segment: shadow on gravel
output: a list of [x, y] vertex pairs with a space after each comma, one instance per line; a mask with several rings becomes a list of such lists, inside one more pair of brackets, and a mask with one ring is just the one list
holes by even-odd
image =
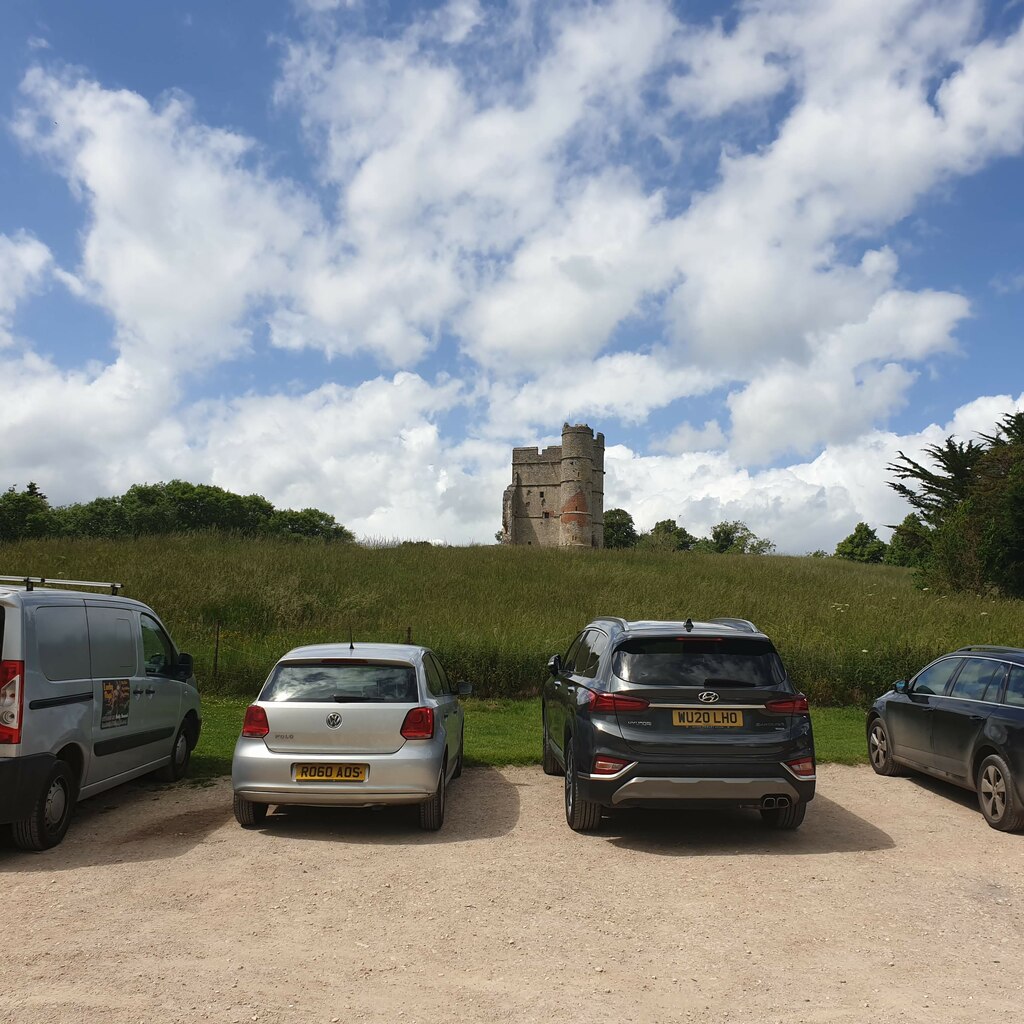
[[950, 801], [974, 812], [982, 825], [986, 823], [979, 806], [977, 794], [973, 791], [965, 789], [951, 782], [947, 782], [927, 775], [908, 772], [902, 779], [936, 796]]
[[418, 806], [365, 808], [325, 808], [293, 805], [274, 808], [262, 829], [251, 831], [263, 835], [269, 843], [279, 836], [297, 840], [363, 845], [432, 845], [495, 838], [510, 832], [519, 820], [520, 800], [517, 787], [494, 768], [467, 768], [461, 778], [450, 783], [444, 825], [437, 833], [421, 830], [418, 823]]
[[[145, 780], [125, 784], [77, 805], [66, 837], [58, 847], [40, 853], [23, 851], [14, 845], [8, 828], [0, 828], [0, 875], [39, 872], [56, 872], [92, 866], [160, 860], [177, 857], [204, 841], [208, 835], [232, 818], [230, 790], [198, 788], [186, 782], [175, 785], [161, 785]], [[191, 807], [183, 811], [174, 796], [179, 793], [187, 794]]]
[[676, 811], [668, 812], [624, 810], [603, 821], [600, 834], [612, 846], [667, 856], [719, 856], [761, 854], [790, 856], [875, 851], [894, 847], [895, 843], [888, 834], [829, 799], [818, 795], [809, 805], [804, 823], [798, 830], [787, 832], [766, 828], [757, 811]]

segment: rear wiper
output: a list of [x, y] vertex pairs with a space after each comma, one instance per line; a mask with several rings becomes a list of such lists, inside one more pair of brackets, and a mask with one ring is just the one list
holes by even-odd
[[718, 686], [730, 686], [753, 687], [759, 685], [755, 682], [747, 680], [741, 680], [737, 679], [708, 677], [704, 681], [705, 686], [717, 685]]
[[361, 695], [356, 695], [334, 694], [332, 700], [338, 703], [359, 703], [376, 702], [379, 698], [368, 697]]

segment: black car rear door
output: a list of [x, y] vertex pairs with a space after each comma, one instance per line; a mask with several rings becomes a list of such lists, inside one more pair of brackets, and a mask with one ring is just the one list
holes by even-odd
[[971, 759], [978, 739], [984, 729], [986, 721], [1000, 695], [1006, 672], [1006, 664], [996, 659], [981, 657], [968, 657], [965, 661], [946, 695], [933, 697], [932, 704], [934, 708], [932, 734], [933, 758], [934, 767], [955, 777], [959, 781], [967, 781], [971, 773]]

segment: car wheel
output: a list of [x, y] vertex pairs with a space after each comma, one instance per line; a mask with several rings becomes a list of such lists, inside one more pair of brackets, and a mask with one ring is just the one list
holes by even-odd
[[456, 779], [461, 777], [463, 768], [464, 750], [464, 726], [460, 740], [460, 745], [458, 757], [451, 778]]
[[761, 809], [761, 817], [765, 824], [772, 828], [779, 830], [796, 830], [804, 820], [806, 812], [806, 802], [800, 801], [783, 808]]
[[446, 798], [445, 769], [443, 765], [438, 778], [437, 789], [429, 800], [419, 805], [419, 822], [422, 829], [433, 831], [439, 830], [443, 826]]
[[543, 718], [542, 712], [542, 769], [545, 775], [556, 776], [563, 774], [552, 749], [546, 723]]
[[29, 817], [11, 824], [11, 833], [16, 846], [26, 850], [41, 851], [58, 845], [66, 834], [77, 795], [77, 785], [72, 771], [66, 761], [56, 760], [48, 773]]
[[871, 765], [876, 773], [883, 776], [894, 776], [902, 774], [902, 767], [893, 759], [891, 745], [886, 728], [881, 718], [874, 718], [868, 729], [868, 752]]
[[166, 782], [176, 782], [184, 777], [189, 763], [192, 749], [187, 725], [183, 722], [177, 731], [171, 751], [171, 758], [169, 763], [156, 771], [156, 777], [160, 780]]
[[234, 816], [239, 824], [246, 828], [260, 827], [264, 824], [268, 811], [268, 805], [251, 801], [235, 794], [233, 801]]
[[1004, 759], [998, 755], [992, 754], [985, 758], [979, 768], [977, 780], [977, 789], [980, 808], [988, 824], [997, 830], [1009, 832], [1018, 830], [1024, 827], [1024, 810], [1021, 806], [1010, 770]]
[[600, 804], [580, 798], [574, 751], [575, 742], [571, 739], [566, 744], [565, 782], [564, 786], [566, 819], [568, 824], [575, 832], [586, 832], [595, 831], [600, 825], [602, 810]]

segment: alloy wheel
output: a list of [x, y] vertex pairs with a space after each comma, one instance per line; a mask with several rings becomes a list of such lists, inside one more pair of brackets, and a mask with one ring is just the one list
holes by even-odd
[[990, 764], [985, 767], [980, 780], [980, 797], [987, 817], [991, 820], [997, 822], [1001, 820], [1005, 811], [1006, 803], [1006, 784], [1002, 773], [996, 765]]
[[884, 730], [878, 722], [872, 727], [869, 740], [869, 752], [872, 763], [876, 768], [881, 768], [886, 762], [888, 755], [887, 737]]

